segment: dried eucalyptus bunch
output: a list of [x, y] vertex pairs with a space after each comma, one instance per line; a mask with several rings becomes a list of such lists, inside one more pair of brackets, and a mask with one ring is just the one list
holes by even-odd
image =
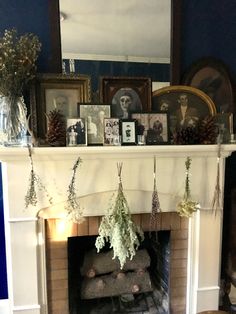
[[113, 258], [118, 258], [119, 260], [121, 269], [122, 269], [127, 259], [131, 260], [136, 253], [137, 248], [139, 247], [140, 243], [144, 238], [143, 232], [139, 226], [135, 225], [131, 218], [131, 215], [127, 201], [123, 192], [123, 188], [122, 184], [121, 177], [122, 164], [117, 164], [118, 170], [119, 184], [117, 194], [115, 201], [108, 210], [106, 215], [102, 219], [99, 229], [99, 234], [96, 240], [95, 246], [96, 246], [98, 252], [105, 246], [105, 242], [110, 242], [110, 246], [113, 250], [114, 253]]
[[187, 217], [187, 218], [191, 217], [191, 215], [199, 209], [200, 209], [200, 204], [197, 202], [192, 200], [191, 197], [190, 183], [189, 176], [190, 169], [191, 163], [191, 158], [189, 157], [187, 157], [185, 164], [186, 170], [185, 189], [184, 195], [182, 200], [178, 203], [177, 207], [177, 211], [181, 217]]
[[39, 176], [40, 175], [37, 175], [34, 169], [34, 165], [32, 155], [32, 149], [29, 145], [28, 147], [29, 155], [31, 167], [29, 179], [29, 183], [26, 195], [25, 196], [25, 208], [27, 208], [30, 206], [36, 206], [38, 202], [37, 192], [36, 191], [37, 189], [44, 192], [48, 200], [51, 205], [53, 204], [53, 200], [51, 196], [49, 194], [46, 188], [42, 182]]
[[84, 220], [83, 213], [77, 198], [76, 183], [76, 176], [79, 165], [82, 163], [82, 159], [79, 157], [78, 157], [72, 169], [72, 175], [70, 183], [68, 189], [68, 195], [66, 203], [66, 209], [68, 214], [68, 218], [75, 222], [80, 223], [82, 223]]

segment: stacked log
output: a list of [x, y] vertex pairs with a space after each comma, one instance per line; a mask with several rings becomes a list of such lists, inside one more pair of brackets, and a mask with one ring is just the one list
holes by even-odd
[[104, 253], [98, 253], [94, 250], [90, 251], [85, 255], [83, 264], [80, 271], [82, 276], [84, 276], [81, 288], [81, 299], [90, 299], [106, 297], [117, 296], [124, 294], [134, 294], [148, 292], [153, 290], [148, 269], [150, 265], [150, 257], [147, 251], [143, 249], [144, 250], [138, 250], [132, 260], [127, 261], [122, 270], [120, 270], [120, 265], [118, 260], [113, 258], [113, 251], [109, 251]]

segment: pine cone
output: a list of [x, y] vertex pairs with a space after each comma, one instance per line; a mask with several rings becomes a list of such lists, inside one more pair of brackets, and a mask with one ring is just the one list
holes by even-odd
[[48, 116], [48, 123], [47, 142], [52, 146], [65, 146], [66, 144], [66, 126], [65, 119], [63, 114], [61, 114], [60, 110], [55, 109], [51, 111], [50, 112]]
[[190, 126], [192, 127], [186, 127], [177, 129], [174, 135], [174, 139], [173, 137], [174, 144], [183, 145], [199, 144], [199, 132], [198, 127], [194, 127]]
[[216, 143], [217, 133], [218, 133], [217, 126], [215, 121], [215, 117], [211, 116], [206, 116], [205, 118], [200, 121], [199, 128], [199, 138], [200, 144], [212, 144]]

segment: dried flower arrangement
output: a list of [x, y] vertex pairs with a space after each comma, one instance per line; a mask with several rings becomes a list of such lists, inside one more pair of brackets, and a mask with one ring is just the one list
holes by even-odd
[[143, 232], [139, 226], [135, 225], [131, 218], [131, 215], [127, 201], [124, 194], [122, 185], [121, 176], [122, 164], [119, 163], [117, 166], [118, 170], [119, 184], [116, 198], [114, 203], [108, 210], [106, 215], [102, 219], [99, 229], [99, 234], [96, 240], [95, 246], [96, 246], [98, 252], [105, 246], [105, 242], [110, 242], [110, 246], [113, 250], [114, 253], [113, 258], [118, 258], [120, 265], [121, 270], [129, 257], [130, 261], [136, 253], [137, 248], [139, 247], [140, 243], [144, 238]]
[[187, 218], [191, 217], [192, 213], [197, 211], [200, 207], [199, 203], [191, 199], [191, 194], [190, 185], [189, 174], [191, 163], [191, 158], [189, 157], [188, 156], [185, 162], [186, 172], [185, 186], [185, 190], [183, 198], [177, 205], [177, 210], [178, 214], [182, 217], [187, 217]]
[[68, 189], [68, 195], [66, 203], [66, 209], [68, 214], [68, 218], [75, 222], [80, 223], [82, 223], [84, 220], [82, 210], [80, 207], [80, 205], [77, 199], [76, 187], [75, 184], [76, 174], [79, 166], [82, 162], [82, 158], [78, 157], [72, 169], [72, 175], [70, 183]]
[[23, 88], [34, 76], [36, 72], [36, 61], [39, 53], [41, 49], [41, 44], [37, 36], [31, 33], [27, 33], [19, 37], [18, 38], [17, 31], [14, 27], [13, 29], [9, 30], [5, 30], [3, 37], [0, 37], [0, 93], [4, 96], [21, 96]]

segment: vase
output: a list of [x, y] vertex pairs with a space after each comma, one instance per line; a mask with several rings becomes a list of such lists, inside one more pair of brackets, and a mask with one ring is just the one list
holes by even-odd
[[23, 97], [15, 96], [0, 96], [0, 145], [5, 146], [24, 146], [27, 132], [27, 109]]

